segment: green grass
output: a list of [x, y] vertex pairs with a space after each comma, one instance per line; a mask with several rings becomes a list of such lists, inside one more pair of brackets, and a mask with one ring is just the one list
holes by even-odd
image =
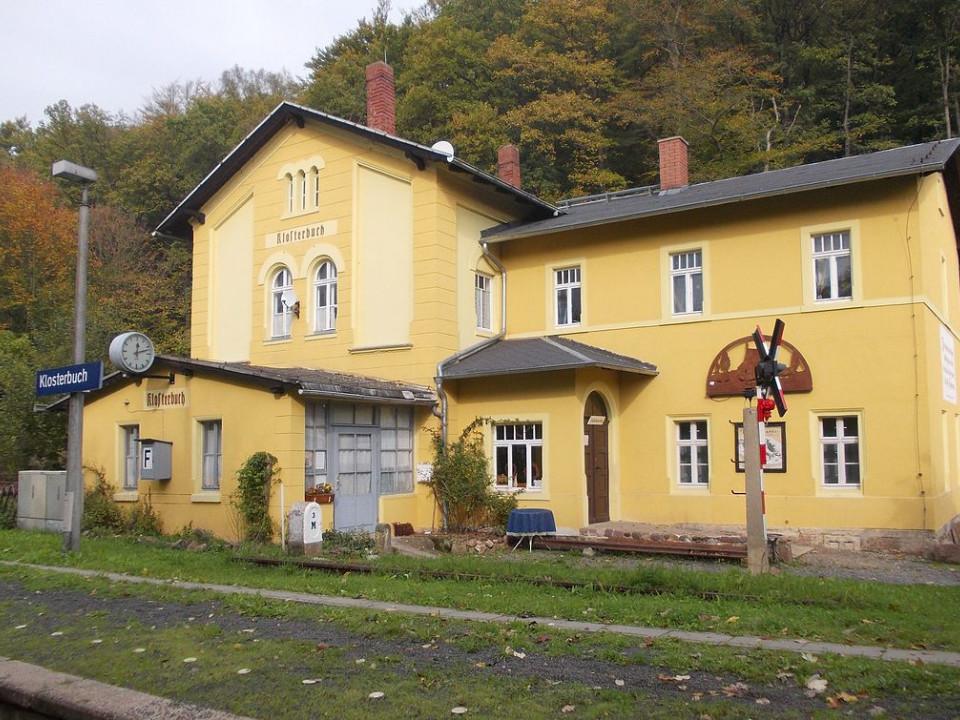
[[[717, 572], [678, 570], [639, 560], [633, 568], [579, 567], [570, 556], [523, 561], [481, 557], [444, 557], [429, 561], [393, 556], [374, 562], [375, 574], [334, 574], [291, 567], [263, 567], [237, 562], [235, 557], [252, 553], [280, 555], [278, 548], [242, 548], [238, 551], [194, 552], [147, 545], [125, 538], [84, 538], [79, 554], [63, 554], [57, 534], [0, 530], [0, 560], [91, 569], [167, 579], [226, 584], [503, 613], [769, 637], [843, 643], [960, 651], [960, 623], [956, 623], [951, 609], [960, 606], [960, 589], [955, 587], [909, 586], [803, 577], [754, 576], [734, 568]], [[602, 589], [583, 588], [567, 589], [534, 584], [534, 579], [543, 578], [594, 583]], [[484, 579], [435, 579], [419, 575], [426, 568], [469, 575], [482, 575]], [[612, 587], [627, 587], [634, 592], [605, 590]]]
[[[394, 613], [300, 605], [262, 598], [183, 590], [169, 585], [147, 586], [2, 566], [0, 578], [20, 582], [31, 598], [0, 602], [0, 654], [164, 696], [257, 717], [442, 718], [457, 704], [469, 708], [469, 717], [559, 717], [564, 706], [575, 706], [573, 717], [724, 718], [756, 717], [756, 707], [720, 697], [694, 699], [691, 692], [677, 689], [666, 697], [638, 688], [568, 682], [558, 684], [539, 676], [508, 677], [490, 672], [489, 657], [510, 659], [512, 653], [608, 662], [613, 668], [654, 667], [667, 678], [698, 672], [729, 678], [757, 688], [798, 687], [815, 672], [830, 680], [830, 693], [844, 692], [868, 702], [920, 708], [945, 699], [960, 707], [960, 669], [824, 656], [816, 657], [694, 645], [668, 639], [651, 642], [608, 634], [577, 634], [519, 620], [507, 625], [459, 622]], [[290, 568], [266, 569], [237, 564], [229, 553], [192, 553], [151, 548], [120, 540], [84, 540], [81, 556], [64, 556], [49, 549], [50, 540], [40, 533], [0, 534], [0, 558], [45, 556], [89, 567], [108, 561], [146, 575], [303, 590], [319, 584], [332, 593], [355, 593], [357, 580], [389, 586], [385, 593], [447, 598], [450, 604], [472, 606], [481, 599], [539, 601], [562, 609], [549, 615], [624, 612], [619, 606], [599, 609], [612, 594], [594, 591], [560, 592], [515, 580], [455, 582], [411, 580], [398, 571], [372, 578], [327, 576]], [[217, 614], [331, 625], [367, 642], [362, 650], [352, 642], [319, 650], [313, 643], [288, 637], [280, 639], [224, 631], [185, 620], [170, 627], [153, 627], [100, 610], [56, 616], [44, 606], [44, 592], [69, 589], [97, 597], [134, 597], [162, 603], [217, 602]], [[660, 603], [654, 615], [663, 623], [680, 616], [677, 602], [707, 612], [719, 602], [696, 599], [669, 585], [672, 575], [657, 575], [666, 594], [649, 598]], [[399, 647], [426, 646], [456, 649], [460, 659], [440, 666], [412, 662]], [[765, 708], [764, 718], [835, 717], [837, 713], [818, 701], [816, 713], [789, 707]], [[771, 604], [753, 600], [758, 615], [789, 606], [791, 596], [805, 601], [806, 582]], [[703, 582], [699, 589], [732, 583], [731, 579], [699, 575], [676, 580], [677, 584]], [[510, 574], [512, 563], [492, 563], [483, 569]], [[562, 563], [550, 563], [554, 575], [563, 574]], [[868, 584], [864, 597], [884, 587]], [[374, 690], [386, 694], [377, 701], [367, 697]], [[956, 605], [942, 607], [944, 621]], [[816, 606], [813, 612], [830, 614], [830, 609]], [[824, 580], [825, 594], [837, 588]], [[932, 588], [898, 588], [923, 593]], [[301, 680], [323, 678], [310, 686]]]

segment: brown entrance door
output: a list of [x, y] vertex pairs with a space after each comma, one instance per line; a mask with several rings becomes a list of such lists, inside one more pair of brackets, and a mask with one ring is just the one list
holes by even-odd
[[609, 475], [608, 452], [608, 434], [609, 420], [605, 403], [600, 395], [594, 391], [588, 398], [585, 406], [584, 421], [585, 451], [585, 465], [588, 505], [588, 522], [592, 524], [609, 521]]

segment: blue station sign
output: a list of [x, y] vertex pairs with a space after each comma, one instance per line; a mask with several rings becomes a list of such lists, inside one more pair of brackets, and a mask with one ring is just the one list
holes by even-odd
[[103, 379], [103, 365], [102, 361], [49, 369], [39, 370], [36, 376], [36, 392], [37, 396], [57, 395], [98, 389], [102, 387]]

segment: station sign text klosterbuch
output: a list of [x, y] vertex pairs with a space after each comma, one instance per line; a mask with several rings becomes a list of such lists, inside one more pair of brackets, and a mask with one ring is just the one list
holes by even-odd
[[98, 389], [102, 387], [103, 377], [103, 364], [100, 360], [95, 362], [42, 370], [38, 371], [36, 377], [36, 394], [39, 396], [58, 395]]

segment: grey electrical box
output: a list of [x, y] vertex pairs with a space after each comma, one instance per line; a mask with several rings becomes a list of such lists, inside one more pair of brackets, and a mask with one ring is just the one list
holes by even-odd
[[141, 480], [167, 480], [171, 479], [172, 455], [172, 442], [153, 439], [140, 439], [139, 476]]

